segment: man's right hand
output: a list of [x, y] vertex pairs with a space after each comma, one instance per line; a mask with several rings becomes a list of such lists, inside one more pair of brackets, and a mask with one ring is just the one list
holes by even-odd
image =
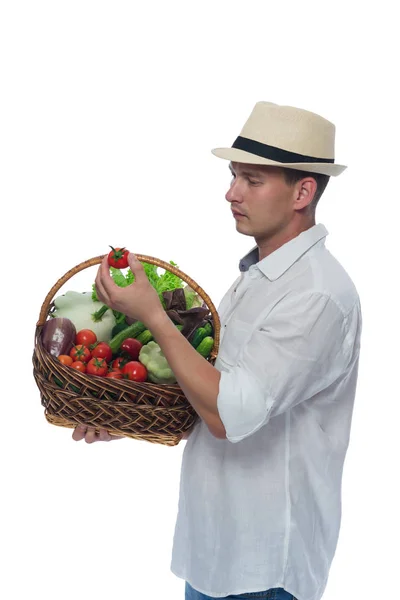
[[123, 436], [116, 436], [109, 434], [106, 429], [100, 429], [98, 433], [96, 433], [95, 428], [84, 425], [78, 425], [74, 430], [72, 436], [73, 440], [78, 441], [85, 439], [86, 443], [92, 443], [98, 441], [110, 441], [123, 438]]

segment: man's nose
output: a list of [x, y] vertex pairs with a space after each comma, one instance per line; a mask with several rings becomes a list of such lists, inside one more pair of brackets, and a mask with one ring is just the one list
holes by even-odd
[[230, 187], [225, 196], [225, 197], [228, 202], [241, 202], [242, 198], [242, 194], [241, 194], [237, 179], [232, 182], [232, 183]]

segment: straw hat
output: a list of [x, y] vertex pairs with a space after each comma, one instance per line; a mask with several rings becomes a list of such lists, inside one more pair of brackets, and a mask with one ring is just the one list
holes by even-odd
[[337, 176], [345, 170], [346, 166], [334, 164], [335, 127], [333, 123], [312, 112], [289, 106], [281, 106], [273, 103], [261, 101], [257, 103], [231, 148], [216, 148], [211, 151], [215, 156], [235, 162], [285, 167], [310, 172], [325, 174], [331, 176]]

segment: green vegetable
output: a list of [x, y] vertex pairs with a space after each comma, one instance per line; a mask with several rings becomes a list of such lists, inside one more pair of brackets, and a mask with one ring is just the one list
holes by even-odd
[[145, 325], [141, 321], [137, 321], [118, 333], [113, 337], [109, 343], [111, 349], [114, 355], [117, 353], [123, 341], [128, 338], [135, 338], [146, 329]]
[[110, 271], [112, 279], [113, 279], [114, 283], [120, 287], [127, 287], [133, 281], [129, 281], [127, 277], [123, 274], [121, 270], [113, 267], [110, 267]]
[[102, 341], [109, 342], [112, 336], [112, 332], [113, 328], [116, 324], [116, 319], [112, 311], [100, 302], [92, 300], [92, 294], [87, 292], [81, 293], [68, 290], [65, 294], [55, 298], [54, 303], [55, 309], [51, 314], [52, 317], [65, 317], [71, 320], [78, 332], [82, 329], [90, 329], [96, 334], [98, 341]]
[[152, 286], [156, 288], [157, 290], [157, 283], [160, 277], [157, 272], [157, 266], [149, 263], [143, 263], [145, 262], [141, 263], [148, 278]]
[[184, 292], [186, 300], [186, 309], [189, 310], [192, 308], [202, 306], [203, 302], [201, 298], [190, 286], [186, 285], [184, 288]]
[[197, 347], [196, 350], [198, 352], [205, 358], [207, 358], [210, 354], [214, 344], [214, 338], [210, 336], [206, 336], [200, 343]]
[[147, 368], [148, 374], [148, 379], [154, 383], [160, 383], [171, 384], [176, 383], [176, 379], [159, 345], [155, 341], [150, 341], [147, 345], [143, 346], [139, 354], [139, 361]]
[[192, 346], [196, 348], [200, 343], [208, 334], [205, 328], [206, 327], [200, 327], [196, 329], [196, 330], [191, 341]]
[[[166, 270], [162, 275], [159, 275], [157, 271], [157, 266], [146, 262], [141, 262], [145, 272], [151, 284], [156, 290], [165, 309], [165, 302], [161, 294], [166, 291], [171, 291], [177, 288], [182, 288], [184, 283], [179, 277]], [[117, 286], [125, 287], [134, 282], [135, 277], [130, 268], [126, 270], [125, 274], [119, 269], [110, 266], [111, 275]], [[95, 284], [92, 285], [92, 299], [97, 302], [98, 300]], [[122, 319], [121, 314], [115, 311], [114, 315], [118, 323]], [[175, 262], [170, 261], [171, 265], [179, 268]]]
[[61, 380], [60, 380], [56, 377], [54, 375], [53, 379], [56, 384], [57, 385], [62, 388], [64, 387], [64, 386]]
[[[161, 302], [165, 309], [165, 302], [161, 294], [166, 291], [171, 291], [175, 289], [183, 287], [184, 283], [180, 278], [167, 270], [162, 275], [158, 275], [157, 266], [146, 262], [141, 262], [142, 265], [151, 285], [155, 288], [159, 296]], [[111, 272], [113, 278], [116, 283], [122, 287], [129, 285], [134, 282], [135, 278], [130, 268], [128, 269], [125, 276], [119, 269], [112, 269]], [[177, 267], [178, 265], [174, 262], [170, 261], [170, 265]]]
[[114, 327], [112, 331], [112, 337], [114, 337], [120, 332], [127, 328], [129, 326], [127, 322], [126, 321], [122, 321], [124, 322], [117, 323]]
[[210, 322], [208, 322], [204, 325], [204, 329], [206, 330], [208, 336], [212, 336], [213, 334], [213, 328]]
[[[156, 289], [163, 302], [162, 292], [167, 291], [171, 291], [178, 288], [182, 288], [184, 284], [182, 280], [177, 276], [169, 271], [165, 270], [164, 274], [161, 275], [156, 283]], [[172, 266], [179, 267], [176, 263], [172, 261], [169, 262]]]
[[153, 340], [153, 337], [151, 332], [147, 329], [138, 335], [136, 339], [139, 341], [144, 345]]
[[[139, 341], [144, 345], [148, 344], [148, 343], [154, 339], [152, 333], [147, 329], [140, 334], [135, 338]], [[180, 331], [182, 331], [183, 327], [183, 325], [179, 325], [179, 324], [175, 327]]]
[[[126, 278], [119, 269], [115, 269], [114, 267], [110, 267], [111, 276], [116, 284], [121, 287], [125, 287], [131, 283], [132, 283], [132, 279], [127, 275]], [[113, 310], [113, 313], [117, 324], [121, 323], [125, 323], [125, 315], [117, 311]], [[92, 286], [92, 301], [98, 301], [97, 291], [94, 283]], [[132, 277], [133, 277], [132, 271], [131, 273]]]

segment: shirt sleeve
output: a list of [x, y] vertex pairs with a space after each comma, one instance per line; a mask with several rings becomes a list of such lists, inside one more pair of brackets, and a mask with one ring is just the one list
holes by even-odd
[[[238, 442], [256, 432], [273, 417], [312, 397], [332, 384], [343, 374], [350, 362], [352, 356], [358, 321], [357, 305], [346, 315], [329, 296], [316, 292], [284, 298], [259, 325], [239, 352], [236, 360], [222, 370], [217, 401], [218, 412], [225, 428], [227, 439], [232, 442]], [[234, 339], [235, 321], [231, 325]], [[238, 328], [243, 330], [243, 321]], [[220, 358], [223, 364], [223, 351]]]

